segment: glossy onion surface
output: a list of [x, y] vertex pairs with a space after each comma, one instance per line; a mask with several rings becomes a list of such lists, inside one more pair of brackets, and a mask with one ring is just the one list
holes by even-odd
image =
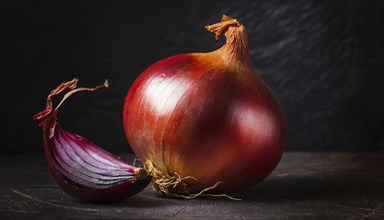
[[196, 189], [200, 190], [213, 185], [219, 181], [223, 182], [215, 191], [226, 192], [253, 185], [267, 176], [279, 162], [284, 148], [285, 122], [282, 110], [275, 96], [263, 81], [254, 72], [249, 65], [248, 44], [245, 29], [237, 20], [224, 16], [222, 22], [211, 26], [207, 26], [207, 29], [219, 35], [223, 32], [227, 38], [227, 44], [215, 51], [207, 53], [194, 53], [172, 56], [159, 61], [147, 68], [136, 80], [131, 87], [126, 97], [123, 112], [125, 133], [132, 148], [139, 158], [144, 161], [150, 160], [155, 168], [171, 175], [192, 176], [198, 180], [186, 180], [187, 184], [197, 185]]

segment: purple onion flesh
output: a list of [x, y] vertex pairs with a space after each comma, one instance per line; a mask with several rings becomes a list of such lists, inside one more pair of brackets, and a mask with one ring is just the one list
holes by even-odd
[[[108, 87], [107, 82], [103, 85], [93, 88], [79, 88], [75, 89], [78, 80], [75, 79], [68, 82], [64, 82], [51, 92], [47, 99], [47, 105], [45, 109], [34, 116], [34, 119], [39, 120], [39, 125], [43, 127], [43, 135], [44, 149], [50, 170], [59, 186], [68, 194], [79, 199], [94, 202], [108, 202], [117, 201], [134, 195], [143, 190], [149, 183], [151, 178], [145, 170], [128, 164], [127, 162], [111, 154], [89, 141], [85, 138], [73, 133], [63, 130], [57, 122], [59, 108], [63, 101], [75, 92], [82, 91], [93, 91], [103, 87]], [[57, 107], [53, 111], [52, 98], [68, 89], [73, 89], [67, 93]]]

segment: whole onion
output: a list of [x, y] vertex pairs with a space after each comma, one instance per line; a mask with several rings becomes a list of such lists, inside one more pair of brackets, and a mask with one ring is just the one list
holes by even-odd
[[284, 148], [286, 124], [281, 106], [272, 91], [252, 69], [250, 65], [247, 35], [244, 26], [235, 19], [224, 15], [221, 22], [206, 26], [207, 30], [215, 33], [216, 39], [224, 32], [226, 39], [226, 44], [216, 51], [205, 53], [194, 53], [172, 56], [161, 60], [150, 66], [135, 80], [125, 99], [123, 115], [124, 127], [128, 141], [136, 155], [143, 161], [153, 177], [152, 182], [155, 189], [169, 196], [191, 198], [203, 194], [208, 190], [212, 192], [229, 192], [253, 185], [268, 176], [279, 162]]

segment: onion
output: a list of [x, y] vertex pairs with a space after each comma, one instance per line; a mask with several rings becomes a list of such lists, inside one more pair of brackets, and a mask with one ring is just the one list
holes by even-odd
[[[143, 190], [149, 184], [150, 178], [148, 174], [144, 169], [132, 166], [119, 158], [114, 156], [95, 145], [86, 139], [76, 134], [63, 130], [57, 122], [59, 108], [66, 98], [76, 92], [83, 91], [93, 91], [103, 87], [108, 87], [107, 80], [103, 85], [92, 88], [80, 88], [74, 89], [78, 82], [77, 78], [61, 84], [48, 95], [46, 108], [34, 116], [34, 119], [39, 120], [40, 124], [43, 128], [43, 133], [44, 149], [48, 162], [49, 167], [56, 181], [63, 190], [63, 191], [72, 196], [83, 200], [95, 202], [109, 202], [118, 200], [129, 197]], [[73, 89], [67, 93], [57, 107], [53, 111], [52, 98], [68, 89]]]
[[172, 197], [192, 198], [204, 194], [209, 190], [213, 193], [230, 192], [254, 185], [269, 175], [279, 162], [284, 149], [286, 124], [281, 106], [272, 91], [252, 69], [250, 65], [247, 35], [244, 26], [235, 19], [224, 15], [220, 23], [206, 26], [207, 30], [215, 33], [216, 39], [223, 33], [226, 37], [226, 44], [216, 51], [205, 53], [194, 53], [177, 55], [160, 60], [146, 69], [135, 81], [129, 90], [124, 102], [123, 119], [125, 132], [130, 145], [137, 156], [146, 163], [146, 169], [153, 175], [152, 182], [155, 190]]

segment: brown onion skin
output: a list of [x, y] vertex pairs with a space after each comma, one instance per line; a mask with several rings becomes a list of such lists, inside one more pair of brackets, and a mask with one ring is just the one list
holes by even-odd
[[249, 54], [232, 54], [225, 45], [217, 51], [202, 53], [181, 54], [163, 59], [148, 67], [135, 81], [128, 92], [125, 100], [123, 115], [124, 128], [130, 145], [138, 157], [142, 160], [151, 160], [156, 167], [165, 172], [172, 173], [176, 172], [182, 176], [191, 176], [197, 178], [202, 188], [211, 186], [219, 181], [224, 182], [214, 191], [219, 192], [227, 192], [251, 186], [260, 181], [272, 172], [281, 158], [284, 149], [285, 137], [285, 121], [282, 109], [277, 99], [265, 83], [253, 72], [248, 59], [242, 59]]

